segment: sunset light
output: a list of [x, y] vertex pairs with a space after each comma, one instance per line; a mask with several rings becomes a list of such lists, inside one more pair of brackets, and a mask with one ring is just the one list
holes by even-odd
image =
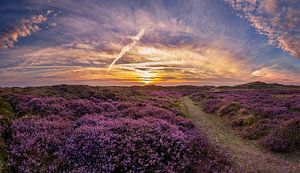
[[62, 83], [74, 84], [113, 85], [141, 85], [153, 83], [160, 85], [184, 85], [188, 83], [195, 85], [204, 85], [208, 84], [221, 85], [227, 84], [231, 85], [254, 81], [277, 82], [288, 84], [300, 84], [299, 37], [299, 3], [293, 0], [284, 1], [276, 0], [264, 0], [260, 3], [255, 0], [223, 0], [217, 1], [203, 0], [175, 1], [163, 0], [153, 1], [149, 0], [137, 1], [133, 0], [123, 1], [119, 0], [105, 1], [88, 0], [83, 3], [79, 1], [65, 1], [51, 0], [46, 2], [40, 1], [27, 1], [16, 3], [4, 0], [0, 2], [1, 9], [0, 46], [0, 86], [19, 86], [57, 84]]
[[146, 71], [142, 71], [140, 75], [142, 77], [140, 78], [143, 83], [148, 84], [149, 84], [155, 81], [158, 81], [157, 75], [153, 73]]
[[0, 173], [260, 173], [300, 173], [300, 0], [0, 0]]

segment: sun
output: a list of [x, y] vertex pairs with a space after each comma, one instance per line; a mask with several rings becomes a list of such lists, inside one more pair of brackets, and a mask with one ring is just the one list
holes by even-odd
[[139, 73], [141, 82], [142, 82], [147, 85], [148, 84], [152, 83], [157, 80], [157, 74], [152, 72], [146, 71], [142, 71]]

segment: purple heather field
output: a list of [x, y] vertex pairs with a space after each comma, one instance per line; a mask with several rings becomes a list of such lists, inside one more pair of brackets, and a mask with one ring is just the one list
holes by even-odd
[[300, 148], [300, 87], [261, 83], [257, 82], [233, 87], [201, 87], [189, 86], [167, 87], [152, 86], [138, 87], [98, 87], [67, 85], [62, 85], [43, 87], [11, 88], [1, 88], [1, 120], [0, 124], [1, 140], [1, 159], [3, 172], [91, 172], [159, 172], [214, 173], [253, 172], [236, 165], [234, 155], [223, 146], [222, 142], [216, 142], [209, 133], [199, 127], [182, 107], [182, 99], [187, 98], [191, 100], [208, 115], [221, 120], [224, 126], [232, 129], [232, 133], [243, 140], [249, 140], [254, 142], [262, 152], [275, 153], [282, 155], [296, 154], [296, 159]]
[[0, 0], [0, 173], [300, 173], [300, 0]]

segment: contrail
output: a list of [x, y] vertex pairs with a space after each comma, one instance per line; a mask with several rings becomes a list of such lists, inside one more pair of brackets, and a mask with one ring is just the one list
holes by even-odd
[[133, 42], [125, 46], [114, 60], [110, 65], [108, 69], [106, 70], [109, 71], [110, 71], [113, 65], [121, 58], [122, 58], [122, 56], [132, 49], [140, 40], [143, 36], [145, 32], [145, 31], [144, 27], [143, 29], [141, 29], [139, 33], [135, 36], [132, 38]]

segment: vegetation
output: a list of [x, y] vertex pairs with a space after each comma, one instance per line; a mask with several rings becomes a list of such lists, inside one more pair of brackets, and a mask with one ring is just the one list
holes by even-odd
[[77, 86], [82, 89], [81, 93], [76, 86], [54, 86], [51, 90], [50, 87], [26, 88], [9, 89], [1, 94], [13, 110], [15, 118], [9, 120], [9, 125], [4, 129], [10, 134], [4, 138], [8, 147], [4, 150], [8, 156], [7, 162], [11, 172], [200, 172], [233, 172], [230, 160], [224, 150], [212, 143], [201, 130], [196, 128], [192, 122], [182, 117], [177, 103], [179, 98], [190, 93], [179, 88], [149, 87], [125, 87], [121, 88], [115, 87], [99, 87]]
[[[299, 149], [300, 138], [298, 134], [300, 132], [298, 123], [300, 120], [300, 90], [295, 89], [295, 86], [285, 86], [285, 90], [282, 85], [276, 84], [273, 89], [270, 85], [272, 84], [267, 84], [266, 89], [262, 89], [263, 86], [261, 82], [256, 88], [253, 83], [246, 85], [242, 85], [242, 88], [236, 87], [228, 88], [215, 91], [203, 92], [197, 92], [192, 94], [191, 97], [194, 101], [202, 102], [204, 107], [204, 111], [224, 117], [230, 123], [232, 127], [240, 131], [240, 135], [246, 139], [257, 140], [266, 148], [272, 151], [281, 152], [288, 152]], [[245, 89], [245, 86], [251, 86], [250, 89]], [[276, 89], [276, 87], [280, 87], [280, 89]]]
[[[12, 88], [0, 88], [0, 167], [2, 172], [205, 172], [224, 172], [253, 171], [280, 172], [281, 168], [289, 169], [275, 164], [294, 165], [272, 154], [263, 154], [266, 152], [254, 147], [258, 144], [271, 152], [284, 153], [298, 153], [300, 149], [300, 89], [295, 86], [288, 86], [276, 84], [266, 84], [258, 82], [231, 87], [215, 87], [211, 86], [201, 87], [189, 86], [167, 87], [154, 86], [136, 87], [99, 87], [62, 85], [42, 87]], [[258, 157], [270, 159], [270, 163], [265, 163], [266, 169], [252, 158]], [[216, 126], [215, 120], [211, 121], [211, 114], [220, 116]], [[252, 160], [253, 166], [257, 165], [258, 169], [247, 169]], [[248, 160], [245, 156], [244, 152], [253, 152]], [[188, 107], [181, 103], [189, 97], [194, 101], [185, 101]], [[223, 125], [229, 125], [232, 130], [224, 130]], [[249, 144], [243, 140], [253, 140], [256, 144]], [[192, 102], [200, 104], [197, 110]], [[240, 134], [241, 139], [233, 134]], [[240, 149], [236, 149], [237, 145], [241, 145]]]

